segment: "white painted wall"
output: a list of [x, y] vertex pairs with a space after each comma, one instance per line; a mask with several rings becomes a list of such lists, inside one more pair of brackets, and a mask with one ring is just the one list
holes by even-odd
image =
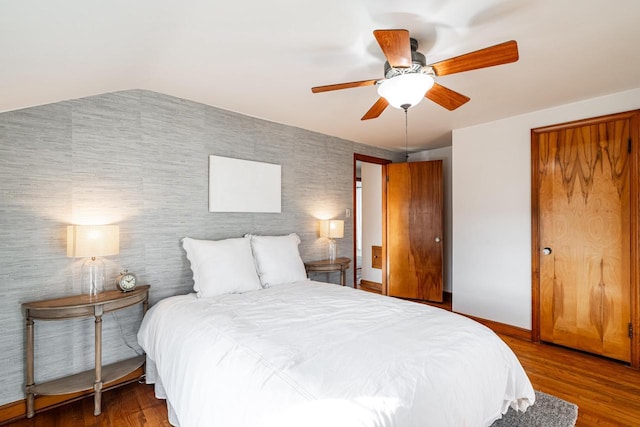
[[371, 268], [372, 251], [371, 246], [382, 246], [382, 166], [377, 164], [362, 162], [361, 169], [362, 195], [362, 263], [361, 278], [370, 281], [378, 283], [382, 283], [382, 270]]
[[452, 223], [451, 219], [452, 215], [452, 167], [452, 146], [442, 148], [424, 151], [410, 154], [409, 162], [420, 161], [442, 160], [443, 166], [443, 171], [444, 215], [443, 258], [443, 283], [444, 291], [449, 292], [453, 292], [451, 277], [452, 277]]
[[453, 310], [459, 312], [524, 328], [531, 329], [531, 264], [530, 145], [530, 130], [533, 128], [640, 108], [640, 88], [488, 123], [454, 130], [452, 155], [453, 211]]

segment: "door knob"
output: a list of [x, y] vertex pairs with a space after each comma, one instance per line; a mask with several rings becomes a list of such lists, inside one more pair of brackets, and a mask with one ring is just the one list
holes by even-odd
[[436, 237], [435, 240], [436, 243], [439, 243], [441, 241], [440, 237]]
[[545, 247], [543, 250], [543, 254], [546, 255], [550, 255], [552, 253], [552, 249], [548, 247]]

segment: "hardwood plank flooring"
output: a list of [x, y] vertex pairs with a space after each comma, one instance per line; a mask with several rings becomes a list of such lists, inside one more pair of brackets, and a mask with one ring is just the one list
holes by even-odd
[[[501, 336], [519, 358], [536, 389], [558, 396], [579, 406], [578, 426], [640, 426], [640, 371], [632, 369], [621, 363], [552, 345], [537, 344], [507, 336]], [[7, 424], [8, 427], [40, 427], [61, 426], [108, 427], [169, 426], [165, 402], [154, 397], [153, 386], [133, 383], [126, 386], [105, 392], [103, 396], [103, 413], [97, 417], [93, 417], [93, 398], [87, 398], [40, 413], [30, 420], [23, 419]]]
[[98, 416], [93, 416], [93, 397], [87, 397], [77, 401], [38, 413], [31, 419], [23, 419], [8, 423], [5, 427], [128, 427], [139, 427], [143, 426], [156, 427], [170, 426], [168, 421], [165, 401], [155, 398], [153, 386], [134, 382], [127, 385], [104, 392], [102, 396], [102, 413]]
[[640, 371], [633, 369], [622, 363], [553, 345], [545, 344], [537, 344], [506, 336], [501, 336], [519, 358], [535, 389], [554, 395], [578, 405], [579, 409], [578, 426], [640, 426]]

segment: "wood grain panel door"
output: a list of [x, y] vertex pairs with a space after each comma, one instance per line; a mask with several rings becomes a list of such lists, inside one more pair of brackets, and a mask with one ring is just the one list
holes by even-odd
[[443, 298], [443, 281], [442, 276], [443, 264], [442, 238], [443, 234], [443, 198], [442, 161], [429, 161], [427, 162], [395, 163], [387, 165], [387, 201], [386, 210], [387, 214], [386, 235], [387, 257], [387, 294], [394, 297], [442, 302]]
[[599, 122], [594, 120], [581, 125], [571, 125], [534, 133], [533, 138], [538, 150], [537, 172], [539, 223], [539, 293], [540, 339], [546, 341], [625, 361], [630, 361], [631, 283], [630, 174], [632, 124], [629, 116]]

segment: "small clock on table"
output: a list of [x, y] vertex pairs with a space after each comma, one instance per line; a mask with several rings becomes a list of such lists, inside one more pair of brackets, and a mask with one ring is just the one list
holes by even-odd
[[124, 270], [116, 279], [116, 284], [117, 288], [123, 292], [127, 292], [131, 291], [135, 289], [137, 280], [135, 275], [133, 273], [129, 273], [128, 270]]

